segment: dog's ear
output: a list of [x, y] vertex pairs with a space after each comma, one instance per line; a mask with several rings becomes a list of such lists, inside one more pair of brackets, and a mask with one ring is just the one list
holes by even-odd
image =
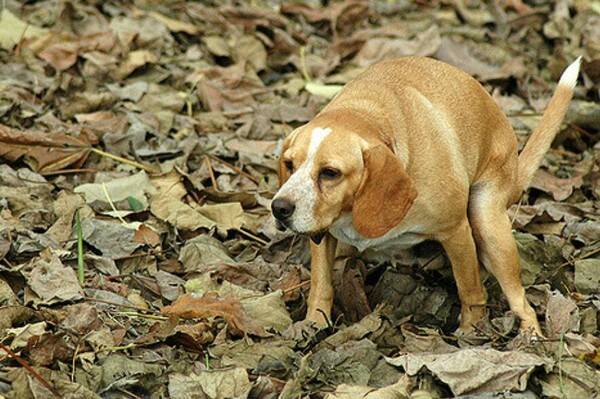
[[284, 162], [283, 156], [288, 148], [292, 145], [300, 129], [296, 129], [290, 133], [284, 140], [280, 154], [278, 162], [278, 172], [279, 186], [282, 186], [285, 182], [290, 176], [290, 174]]
[[383, 145], [379, 145], [363, 151], [364, 171], [360, 187], [355, 195], [352, 209], [353, 225], [360, 234], [368, 238], [374, 238], [382, 236], [402, 221], [416, 197], [417, 193], [412, 180], [407, 174], [402, 164], [389, 148]]

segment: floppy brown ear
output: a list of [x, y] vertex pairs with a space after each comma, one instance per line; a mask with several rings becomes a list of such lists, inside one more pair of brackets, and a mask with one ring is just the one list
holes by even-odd
[[289, 177], [289, 173], [283, 161], [283, 156], [286, 151], [290, 146], [298, 133], [299, 129], [296, 129], [289, 134], [284, 140], [278, 162], [278, 176], [279, 186], [282, 186]]
[[360, 234], [368, 238], [374, 238], [382, 236], [402, 221], [417, 195], [412, 179], [407, 174], [402, 164], [389, 148], [383, 145], [379, 145], [365, 151], [363, 155], [365, 169], [361, 185], [355, 196], [352, 209], [353, 225]]
[[278, 164], [278, 176], [279, 186], [281, 187], [289, 177], [289, 173], [283, 161], [283, 154], [284, 152], [287, 148], [284, 141], [284, 147], [283, 145], [282, 151], [279, 157]]

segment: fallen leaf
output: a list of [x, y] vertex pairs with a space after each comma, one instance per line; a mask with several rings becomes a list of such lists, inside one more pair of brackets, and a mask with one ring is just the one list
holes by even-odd
[[570, 358], [563, 358], [559, 364], [560, 368], [548, 376], [546, 380], [541, 381], [543, 395], [550, 397], [564, 398], [571, 399], [593, 397], [595, 393], [600, 390], [600, 373], [597, 369], [595, 370], [578, 359]]
[[212, 293], [216, 293], [223, 298], [234, 298], [240, 301], [243, 310], [254, 323], [265, 329], [272, 329], [279, 332], [284, 331], [292, 322], [283, 302], [281, 291], [272, 292], [267, 294], [260, 292], [243, 288], [227, 281], [219, 283], [215, 282], [207, 272], [200, 277], [188, 280], [185, 285], [186, 291], [200, 295], [207, 295]]
[[114, 385], [123, 387], [131, 385], [135, 386], [141, 377], [155, 378], [159, 377], [162, 373], [161, 367], [157, 364], [135, 360], [120, 354], [110, 354], [102, 361], [101, 366], [102, 370], [101, 375], [101, 388], [108, 388]]
[[403, 399], [414, 398], [410, 393], [412, 385], [408, 377], [404, 375], [396, 383], [383, 388], [378, 389], [370, 387], [343, 384], [338, 386], [334, 392], [327, 395], [325, 399]]
[[158, 57], [152, 52], [148, 50], [137, 50], [130, 52], [125, 60], [118, 68], [115, 72], [115, 76], [119, 79], [124, 79], [132, 73], [137, 69], [149, 63], [155, 63], [158, 61]]
[[385, 358], [391, 364], [404, 369], [408, 375], [413, 376], [418, 374], [424, 366], [444, 383], [448, 384], [454, 395], [473, 394], [489, 392], [515, 390], [522, 391], [526, 388], [528, 379], [535, 368], [539, 366], [547, 365], [549, 360], [542, 358], [535, 354], [517, 351], [510, 351], [502, 352], [492, 349], [476, 348], [472, 349], [463, 349], [451, 353], [439, 354], [417, 353], [407, 353], [394, 358]]
[[563, 296], [559, 291], [553, 291], [548, 293], [549, 297], [546, 307], [546, 314], [545, 318], [546, 322], [546, 333], [549, 339], [558, 339], [563, 334], [573, 331], [578, 331], [580, 320], [579, 312], [576, 303], [572, 300]]
[[63, 334], [54, 334], [46, 333], [29, 339], [27, 345], [28, 357], [35, 366], [47, 366], [56, 361], [64, 362], [73, 359], [74, 348], [69, 345], [68, 340]]
[[38, 322], [36, 323], [28, 324], [22, 327], [6, 329], [3, 335], [6, 337], [12, 337], [12, 341], [10, 344], [10, 348], [13, 350], [18, 350], [27, 346], [27, 343], [29, 339], [35, 336], [41, 336], [46, 332], [47, 326], [47, 322]]
[[186, 272], [197, 271], [205, 272], [208, 266], [217, 264], [235, 264], [236, 262], [231, 258], [226, 249], [221, 242], [213, 237], [206, 235], [200, 235], [188, 240], [181, 250], [179, 260], [183, 265]]
[[109, 202], [110, 200], [117, 209], [132, 211], [128, 198], [134, 198], [142, 207], [139, 211], [147, 209], [148, 205], [148, 198], [155, 193], [155, 189], [145, 171], [141, 171], [133, 175], [111, 180], [107, 182], [82, 184], [74, 188], [74, 192], [84, 194], [86, 203], [93, 207], [96, 211], [104, 211], [113, 210]]
[[7, 7], [3, 7], [0, 16], [0, 47], [5, 50], [9, 51], [22, 40], [41, 36], [48, 32], [47, 30], [30, 24], [23, 21], [10, 12]]
[[33, 268], [28, 277], [28, 285], [25, 294], [26, 303], [33, 303], [34, 306], [43, 305], [47, 305], [80, 299], [83, 297], [83, 293], [73, 269], [69, 267], [65, 267], [59, 259], [48, 251], [42, 253], [40, 257], [32, 261]]
[[574, 189], [580, 188], [583, 183], [583, 176], [576, 176], [572, 178], [564, 179], [558, 178], [543, 169], [536, 170], [536, 172], [530, 186], [537, 189], [550, 194], [551, 194], [555, 201], [562, 201], [568, 198], [572, 194]]
[[186, 375], [179, 373], [170, 373], [169, 378], [168, 391], [171, 398], [176, 399], [186, 399], [192, 397], [202, 399], [215, 399], [246, 398], [252, 386], [249, 380], [246, 370], [242, 368], [235, 368], [227, 370], [208, 370]]
[[133, 237], [133, 241], [142, 244], [148, 245], [152, 247], [158, 246], [161, 242], [160, 237], [154, 230], [146, 225], [141, 224], [135, 232]]
[[596, 294], [600, 293], [600, 259], [584, 259], [575, 261], [575, 274], [574, 283], [578, 292], [585, 294]]
[[202, 215], [195, 209], [181, 200], [186, 194], [186, 190], [181, 181], [181, 176], [173, 171], [167, 175], [154, 178], [151, 180], [156, 190], [154, 195], [151, 197], [150, 206], [151, 212], [160, 219], [167, 221], [179, 229], [195, 230], [202, 227], [209, 228], [214, 226], [215, 222]]
[[[79, 37], [62, 33], [52, 35], [41, 43], [33, 43], [32, 46], [40, 58], [46, 61], [59, 71], [63, 71], [69, 68], [75, 64], [79, 55], [84, 52], [97, 50], [107, 52], [115, 45], [115, 37], [111, 31], [96, 33]], [[51, 42], [46, 46], [47, 41]]]
[[300, 359], [293, 350], [294, 342], [289, 340], [278, 340], [266, 342], [253, 342], [249, 339], [245, 339], [213, 346], [210, 350], [211, 355], [219, 358], [224, 366], [234, 366], [254, 370], [262, 374], [267, 373], [272, 374], [272, 373], [284, 375], [291, 369], [294, 361]]
[[342, 90], [343, 86], [339, 85], [328, 85], [309, 81], [304, 86], [305, 90], [312, 94], [326, 98], [330, 99], [334, 97]]
[[200, 207], [196, 208], [198, 212], [214, 223], [224, 235], [228, 230], [239, 229], [244, 225], [244, 212], [240, 203], [235, 202], [233, 203], [225, 203], [209, 205], [204, 205]]
[[194, 25], [190, 23], [176, 19], [171, 18], [157, 12], [152, 11], [147, 14], [166, 26], [170, 31], [177, 32], [184, 32], [188, 34], [193, 35], [199, 33], [199, 29]]
[[335, 304], [338, 305], [346, 320], [353, 322], [361, 320], [362, 318], [371, 313], [371, 308], [365, 290], [364, 274], [366, 276], [366, 266], [361, 262], [354, 259], [346, 259], [346, 261], [339, 265], [334, 269], [334, 275], [333, 279], [334, 285], [334, 291], [338, 293], [335, 297]]
[[79, 168], [84, 164], [91, 150], [91, 145], [97, 143], [97, 139], [91, 134], [75, 137], [60, 133], [46, 134], [30, 131], [22, 131], [0, 124], [0, 156], [10, 161], [16, 161], [23, 157], [32, 169], [38, 172], [47, 172], [60, 170], [70, 167]]
[[428, 29], [416, 35], [414, 39], [390, 38], [373, 38], [368, 40], [354, 58], [354, 62], [358, 65], [363, 67], [371, 65], [382, 60], [412, 55], [429, 56], [435, 54], [442, 42], [437, 25], [431, 25]]
[[114, 259], [130, 255], [139, 247], [143, 244], [134, 240], [136, 230], [125, 226], [121, 224], [97, 219], [90, 218], [81, 221], [82, 232], [84, 241], [93, 246], [101, 252], [103, 256]]
[[239, 300], [232, 298], [221, 298], [213, 294], [206, 294], [201, 297], [194, 294], [186, 294], [181, 296], [171, 305], [161, 308], [161, 313], [168, 315], [172, 315], [187, 319], [217, 317], [223, 317], [231, 327], [239, 331], [252, 334], [258, 336], [265, 336], [266, 334], [263, 328], [256, 324], [244, 311]]

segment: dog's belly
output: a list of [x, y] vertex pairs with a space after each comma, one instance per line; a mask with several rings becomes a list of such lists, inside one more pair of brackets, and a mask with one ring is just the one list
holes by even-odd
[[366, 238], [356, 231], [352, 223], [352, 218], [350, 213], [339, 218], [329, 229], [329, 233], [339, 241], [350, 245], [362, 252], [367, 249], [372, 249], [376, 251], [384, 251], [390, 249], [407, 249], [430, 238], [427, 235], [420, 232], [419, 226], [412, 226], [409, 230], [401, 225], [392, 229], [383, 236], [375, 238]]

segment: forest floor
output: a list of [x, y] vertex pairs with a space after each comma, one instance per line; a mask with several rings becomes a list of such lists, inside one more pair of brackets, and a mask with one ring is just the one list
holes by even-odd
[[[237, 2], [168, 0], [104, 1], [94, 0], [28, 1], [5, 0], [0, 19], [0, 398], [322, 398], [337, 399], [433, 398], [466, 395], [470, 398], [588, 398], [600, 396], [600, 105], [600, 5], [592, 1], [491, 0], [373, 1], [348, 0], [340, 2], [258, 0]], [[545, 338], [534, 342], [518, 333], [518, 322], [493, 278], [485, 274], [489, 317], [468, 336], [457, 336], [459, 304], [449, 265], [437, 243], [425, 243], [389, 257], [349, 258], [335, 272], [336, 302], [330, 326], [322, 329], [301, 322], [305, 314], [309, 275], [307, 239], [275, 230], [268, 206], [277, 188], [277, 157], [283, 136], [312, 118], [346, 82], [380, 59], [416, 54], [433, 57], [455, 65], [478, 78], [508, 116], [521, 146], [538, 123], [563, 69], [577, 57], [583, 56], [582, 72], [567, 118], [527, 193], [511, 212], [527, 294], [540, 319]]]

